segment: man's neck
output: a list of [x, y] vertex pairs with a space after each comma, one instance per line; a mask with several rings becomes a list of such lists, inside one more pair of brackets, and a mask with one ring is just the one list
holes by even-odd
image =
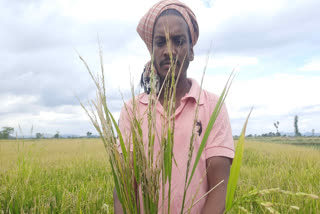
[[[179, 80], [177, 84], [176, 91], [176, 107], [177, 109], [180, 105], [180, 102], [181, 98], [185, 96], [189, 91], [192, 85], [191, 81], [185, 77], [180, 79]], [[162, 106], [163, 106], [164, 102], [164, 89], [163, 87], [162, 93], [160, 95], [159, 100]], [[163, 83], [163, 80], [160, 80], [160, 85], [162, 85]], [[169, 88], [171, 87], [170, 82], [172, 81], [170, 80], [169, 84]], [[167, 86], [163, 86], [165, 87]]]

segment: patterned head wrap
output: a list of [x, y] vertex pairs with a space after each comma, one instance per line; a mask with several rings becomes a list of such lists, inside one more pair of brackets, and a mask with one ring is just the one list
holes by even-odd
[[199, 35], [199, 29], [197, 21], [195, 15], [188, 6], [181, 2], [177, 0], [162, 0], [153, 6], [141, 19], [137, 27], [137, 31], [140, 36], [145, 43], [151, 55], [152, 53], [152, 43], [153, 31], [155, 22], [160, 14], [164, 11], [168, 9], [174, 9], [176, 10], [182, 15], [188, 26], [191, 34], [191, 38], [193, 46], [195, 45], [198, 39]]

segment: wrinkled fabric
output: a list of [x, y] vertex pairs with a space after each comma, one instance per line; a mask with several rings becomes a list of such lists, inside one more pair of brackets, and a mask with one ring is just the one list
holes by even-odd
[[194, 14], [188, 6], [181, 2], [177, 0], [163, 0], [154, 5], [141, 19], [137, 27], [137, 31], [140, 36], [145, 43], [148, 49], [150, 54], [152, 54], [152, 38], [153, 30], [155, 22], [160, 14], [164, 11], [168, 9], [174, 9], [176, 10], [182, 15], [188, 26], [191, 34], [191, 38], [193, 46], [195, 45], [198, 39], [199, 35], [199, 29], [195, 14]]

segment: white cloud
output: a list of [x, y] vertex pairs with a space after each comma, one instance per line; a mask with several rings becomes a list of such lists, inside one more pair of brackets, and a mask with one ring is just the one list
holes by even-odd
[[81, 22], [91, 22], [105, 20], [117, 20], [130, 21], [134, 22], [138, 20], [142, 14], [143, 14], [153, 5], [155, 1], [142, 0], [128, 1], [122, 1], [100, 0], [91, 0], [93, 1], [81, 0], [76, 1], [68, 0], [59, 0], [58, 4], [61, 10], [61, 13], [65, 16], [70, 16], [76, 19]]
[[28, 95], [23, 95], [5, 94], [0, 94], [1, 105], [0, 106], [0, 114], [8, 113], [9, 112], [14, 111], [17, 107], [21, 107], [35, 104], [38, 100], [39, 99], [38, 96]]
[[235, 80], [228, 98], [231, 108], [235, 111], [239, 111], [244, 106], [257, 106], [258, 108], [256, 114], [257, 116], [280, 115], [284, 115], [306, 106], [320, 105], [320, 99], [317, 99], [316, 93], [320, 90], [320, 85], [317, 83], [320, 81], [320, 77], [285, 74], [276, 74], [270, 76], [248, 80]]
[[299, 70], [304, 71], [319, 71], [320, 73], [320, 60], [312, 60], [312, 61], [306, 64], [299, 69]]
[[267, 1], [245, 0], [241, 1], [233, 0], [214, 0], [210, 8], [207, 8], [202, 4], [197, 1], [190, 0], [185, 2], [194, 10], [200, 24], [201, 32], [210, 32], [216, 28], [224, 27], [222, 26], [231, 19], [235, 19], [238, 17], [247, 17], [251, 15], [268, 16], [273, 16], [278, 13], [285, 8], [288, 2], [287, 0], [283, 0], [279, 1], [277, 0]]
[[248, 113], [251, 106], [254, 107], [251, 120], [255, 121], [259, 121], [252, 130], [252, 133], [265, 133], [270, 131], [274, 131], [272, 125], [274, 121], [280, 120], [282, 130], [292, 130], [292, 119], [294, 115], [301, 115], [308, 123], [305, 122], [303, 127], [304, 131], [310, 131], [311, 127], [320, 129], [319, 125], [317, 122], [317, 116], [320, 112], [320, 99], [318, 99], [317, 92], [320, 91], [320, 85], [318, 84], [320, 80], [320, 76], [309, 76], [285, 74], [276, 74], [265, 77], [248, 80], [235, 80], [231, 88], [230, 93], [227, 99], [227, 103], [231, 119], [238, 121], [245, 118]]
[[131, 56], [122, 55], [122, 56], [111, 61], [105, 62], [104, 66], [106, 78], [106, 84], [108, 88], [119, 89], [123, 92], [123, 91], [131, 89], [130, 84], [131, 80], [133, 80], [134, 87], [137, 87], [140, 81], [140, 77], [143, 70], [143, 68], [148, 59], [149, 58], [147, 58], [143, 56], [139, 56], [129, 55]]
[[209, 58], [208, 62], [206, 63], [208, 55], [198, 55], [197, 57], [196, 55], [194, 61], [190, 63], [189, 72], [193, 72], [194, 71], [198, 72], [199, 70], [203, 70], [203, 68], [206, 64], [208, 70], [212, 69], [221, 68], [221, 67], [229, 69], [245, 67], [245, 66], [249, 66], [258, 65], [259, 63], [259, 59], [255, 57], [244, 56], [238, 55], [210, 55]]
[[[130, 72], [134, 79], [134, 86], [138, 85], [143, 66], [150, 57], [146, 47], [135, 31], [138, 21], [156, 0], [116, 1], [95, 0], [91, 1], [79, 0], [60, 0], [56, 1], [35, 1], [23, 3], [11, 1], [6, 4], [0, 3], [0, 12], [4, 17], [0, 22], [7, 30], [0, 35], [0, 46], [4, 47], [0, 53], [1, 76], [0, 85], [0, 124], [16, 127], [17, 123], [27, 128], [32, 123], [39, 132], [83, 133], [92, 128], [83, 111], [76, 102], [73, 95], [77, 94], [82, 99], [94, 97], [94, 87], [82, 64], [71, 48], [75, 47], [88, 62], [94, 72], [99, 71], [99, 61], [96, 36], [99, 32], [105, 54], [104, 61], [108, 94], [113, 112], [118, 117], [122, 102], [118, 88], [125, 94], [130, 88]], [[199, 42], [195, 48], [196, 58], [189, 66], [188, 75], [200, 81], [210, 41], [213, 40], [213, 47], [204, 84], [205, 88], [218, 94], [221, 92], [231, 70], [236, 67], [240, 71], [232, 86], [227, 102], [235, 134], [239, 134], [245, 117], [251, 106], [255, 106], [248, 128], [254, 133], [263, 133], [273, 130], [273, 120], [280, 120], [282, 131], [291, 130], [293, 114], [301, 115], [301, 129], [308, 130], [320, 128], [314, 121], [319, 120], [319, 100], [316, 95], [319, 89], [319, 75], [296, 75], [298, 71], [320, 71], [320, 64], [318, 58], [314, 58], [314, 53], [320, 53], [318, 24], [319, 17], [317, 9], [319, 4], [317, 0], [296, 1], [282, 0], [257, 1], [253, 0], [212, 0], [209, 8], [200, 0], [185, 0], [195, 13], [200, 26], [200, 35]], [[296, 65], [306, 58], [313, 59], [300, 68]], [[252, 75], [251, 71], [269, 68], [267, 72], [256, 72]], [[287, 74], [278, 73], [285, 65]]]
[[18, 135], [18, 136], [29, 135], [31, 134], [30, 131], [33, 126], [33, 134], [38, 133], [54, 133], [58, 131], [62, 134], [80, 134], [84, 135], [87, 130], [93, 130], [95, 131], [93, 127], [90, 123], [88, 117], [80, 106], [60, 106], [56, 108], [44, 108], [40, 106], [36, 106], [35, 108], [38, 109], [34, 112], [22, 113], [12, 113], [5, 117], [1, 119], [0, 116], [0, 124], [6, 124], [6, 126], [14, 127]]
[[[195, 12], [197, 15], [200, 26], [200, 34], [199, 43], [197, 49], [200, 51], [205, 52], [210, 41], [214, 41], [214, 50], [218, 52], [230, 53], [235, 52], [244, 52], [248, 54], [256, 53], [273, 56], [276, 50], [282, 50], [283, 54], [281, 57], [285, 58], [292, 49], [289, 48], [295, 48], [294, 53], [296, 54], [300, 53], [308, 46], [307, 52], [319, 46], [319, 31], [315, 26], [319, 19], [319, 14], [315, 8], [319, 8], [320, 2], [312, 0], [304, 1], [290, 1], [286, 0], [278, 1], [261, 1], [247, 0], [243, 1], [229, 0], [218, 0], [214, 1], [211, 8], [202, 8]], [[295, 45], [300, 47], [293, 47]]]

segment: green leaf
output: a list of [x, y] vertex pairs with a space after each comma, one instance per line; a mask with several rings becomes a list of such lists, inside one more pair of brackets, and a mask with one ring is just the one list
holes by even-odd
[[122, 196], [120, 192], [120, 188], [119, 185], [118, 180], [120, 180], [117, 176], [114, 169], [112, 162], [110, 160], [110, 163], [111, 167], [114, 180], [116, 190], [118, 198], [122, 206], [124, 211], [125, 211], [125, 207], [123, 201]]
[[173, 150], [173, 141], [171, 129], [169, 127], [168, 133], [169, 131], [168, 136], [169, 134], [168, 139], [168, 156], [169, 154], [168, 163], [168, 173], [169, 181], [171, 181], [172, 167]]
[[206, 144], [210, 133], [217, 118], [223, 105], [224, 101], [226, 97], [234, 77], [233, 72], [230, 75], [228, 80], [218, 101], [212, 114], [208, 123], [207, 127], [200, 145], [197, 154], [189, 179], [187, 187], [188, 188], [190, 184], [196, 168]]
[[116, 121], [113, 116], [109, 110], [110, 109], [107, 109], [108, 113], [112, 120], [113, 124], [116, 129], [118, 135], [121, 148], [124, 159], [127, 160], [127, 155], [128, 157], [124, 142], [121, 132]]
[[240, 169], [242, 162], [244, 148], [244, 144], [246, 128], [252, 109], [251, 109], [248, 115], [244, 125], [240, 136], [236, 146], [235, 156], [231, 167], [229, 179], [227, 188], [226, 201], [226, 207], [225, 212], [228, 212], [232, 207], [232, 205], [234, 197], [240, 172]]
[[136, 158], [137, 153], [135, 143], [133, 143], [133, 161], [135, 176], [136, 180], [139, 185], [140, 181], [140, 175], [137, 165], [137, 156]]
[[164, 169], [165, 175], [165, 181], [166, 183], [169, 175], [169, 173], [170, 167], [169, 169], [171, 156], [170, 153], [171, 155], [171, 146], [170, 148], [171, 140], [171, 131], [169, 127], [168, 129], [166, 142], [165, 140], [164, 160], [164, 165], [165, 171]]

